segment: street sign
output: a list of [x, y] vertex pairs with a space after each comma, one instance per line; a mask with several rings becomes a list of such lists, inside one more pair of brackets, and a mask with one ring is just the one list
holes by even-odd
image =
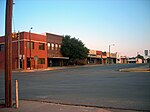
[[34, 56], [34, 60], [38, 60], [38, 56]]

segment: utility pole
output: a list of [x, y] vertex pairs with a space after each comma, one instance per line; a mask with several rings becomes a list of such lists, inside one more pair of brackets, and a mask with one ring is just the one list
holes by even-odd
[[18, 70], [20, 70], [20, 34], [19, 30], [17, 34], [18, 42]]
[[111, 64], [111, 60], [110, 53], [110, 44], [109, 46], [109, 64]]
[[12, 107], [13, 103], [12, 102], [12, 12], [13, 4], [13, 0], [6, 0], [6, 12], [5, 27], [5, 106], [8, 107]]
[[31, 30], [34, 28], [31, 27], [29, 31], [29, 41], [30, 45], [29, 43], [30, 49], [30, 71], [31, 69], [31, 63], [32, 65], [31, 60], [31, 55], [32, 57], [31, 52], [32, 48], [31, 39]]
[[111, 54], [110, 50], [111, 46], [115, 46], [115, 44], [111, 44], [110, 46], [109, 44], [109, 64], [111, 64], [111, 58], [110, 54]]

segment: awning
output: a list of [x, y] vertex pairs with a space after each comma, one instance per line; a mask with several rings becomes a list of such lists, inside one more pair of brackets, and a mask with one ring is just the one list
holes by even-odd
[[101, 57], [93, 56], [88, 56], [88, 58], [90, 58], [101, 59]]
[[67, 59], [68, 61], [69, 57], [51, 57], [54, 59]]

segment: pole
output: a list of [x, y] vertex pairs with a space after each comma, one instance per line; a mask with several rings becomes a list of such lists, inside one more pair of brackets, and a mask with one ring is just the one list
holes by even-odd
[[110, 51], [110, 47], [115, 45], [116, 44], [112, 44], [110, 45], [109, 46], [109, 64], [111, 64], [111, 58], [110, 53], [111, 55]]
[[31, 69], [31, 32], [32, 26], [29, 31], [29, 37], [30, 45], [29, 43], [30, 47], [30, 71]]
[[109, 64], [111, 64], [110, 52], [110, 44], [109, 47]]
[[16, 107], [17, 109], [19, 105], [18, 100], [19, 96], [18, 98], [18, 80], [16, 80], [16, 87], [15, 85], [16, 89], [15, 88], [16, 92]]
[[20, 34], [18, 30], [18, 36], [17, 34], [18, 38], [18, 70], [20, 70]]
[[30, 48], [29, 46], [30, 52], [30, 71], [31, 69], [31, 36], [30, 38], [31, 29], [29, 32], [29, 44]]
[[6, 0], [6, 12], [5, 27], [5, 106], [8, 107], [12, 107], [12, 12], [13, 4], [13, 0]]

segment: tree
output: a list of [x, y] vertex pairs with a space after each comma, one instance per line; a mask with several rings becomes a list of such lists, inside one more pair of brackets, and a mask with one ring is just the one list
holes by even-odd
[[65, 36], [64, 36], [62, 41], [61, 52], [63, 56], [68, 57], [69, 57], [69, 64], [84, 64], [84, 63], [83, 59], [84, 61], [88, 56], [89, 49], [85, 47], [85, 46], [82, 42], [81, 40], [74, 38], [76, 37], [72, 38], [70, 37], [72, 36], [67, 35]]
[[150, 58], [147, 58], [147, 63], [150, 63]]
[[136, 58], [143, 59], [145, 58], [142, 56], [143, 55], [138, 54]]

